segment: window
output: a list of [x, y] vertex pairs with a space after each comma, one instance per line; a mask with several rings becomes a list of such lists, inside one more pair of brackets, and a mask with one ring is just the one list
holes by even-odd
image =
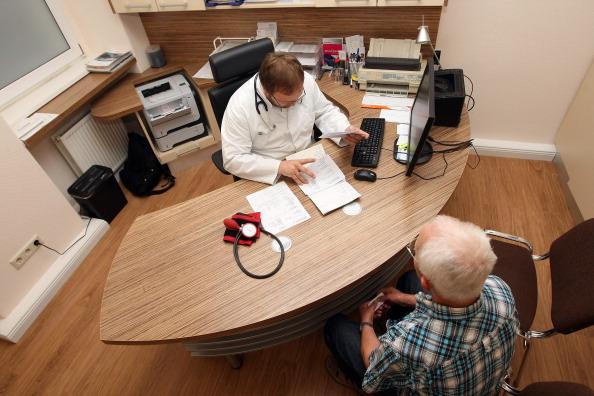
[[1, 0], [0, 5], [0, 69], [0, 106], [12, 101], [51, 76], [77, 58], [83, 54], [73, 35], [58, 4], [59, 0], [25, 0], [11, 1]]

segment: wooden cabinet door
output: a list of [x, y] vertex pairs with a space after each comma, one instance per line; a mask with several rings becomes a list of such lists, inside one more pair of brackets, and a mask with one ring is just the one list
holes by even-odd
[[375, 7], [378, 0], [316, 0], [315, 7]]
[[377, 5], [380, 6], [444, 6], [444, 0], [377, 0]]
[[115, 12], [118, 13], [127, 13], [150, 12], [157, 11], [157, 7], [154, 0], [111, 0], [111, 3]]
[[205, 4], [204, 0], [156, 0], [158, 11], [175, 11], [198, 10], [205, 10]]

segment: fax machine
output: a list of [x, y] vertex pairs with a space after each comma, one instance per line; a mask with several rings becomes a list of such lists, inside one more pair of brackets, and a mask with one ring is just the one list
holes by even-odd
[[405, 96], [410, 93], [416, 93], [420, 84], [426, 65], [426, 61], [421, 61], [421, 45], [410, 39], [392, 39], [372, 38], [364, 66], [358, 70], [358, 81], [361, 89], [370, 92], [385, 93]]
[[144, 107], [143, 113], [159, 150], [164, 151], [170, 150], [175, 146], [188, 140], [198, 139], [208, 134], [193, 91], [185, 77], [181, 74], [176, 74], [155, 81], [137, 86], [136, 91]]

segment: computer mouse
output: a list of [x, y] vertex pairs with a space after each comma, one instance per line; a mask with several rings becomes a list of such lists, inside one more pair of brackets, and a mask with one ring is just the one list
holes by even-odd
[[360, 169], [354, 172], [354, 178], [357, 180], [372, 182], [376, 182], [377, 177], [376, 173], [370, 170], [366, 169]]

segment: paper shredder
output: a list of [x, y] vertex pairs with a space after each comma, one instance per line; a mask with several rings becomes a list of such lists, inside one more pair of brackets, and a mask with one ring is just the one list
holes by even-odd
[[107, 167], [98, 165], [93, 165], [70, 186], [67, 191], [80, 205], [89, 216], [102, 219], [110, 223], [127, 203], [127, 200], [117, 182], [111, 169]]

